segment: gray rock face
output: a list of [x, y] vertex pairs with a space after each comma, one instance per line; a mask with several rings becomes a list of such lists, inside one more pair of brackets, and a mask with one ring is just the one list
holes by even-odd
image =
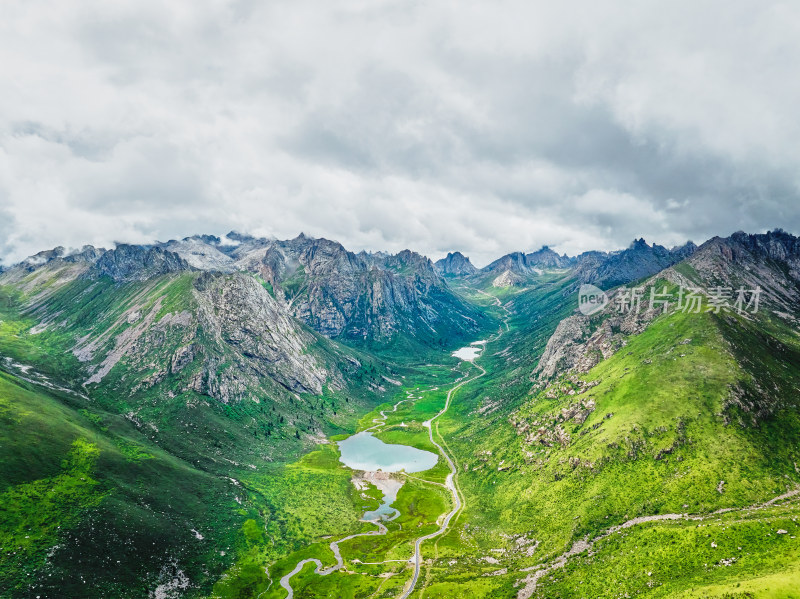
[[[205, 384], [220, 389], [232, 389], [257, 385], [257, 380], [249, 381], [242, 379], [269, 377], [294, 392], [320, 394], [328, 378], [328, 372], [307, 349], [316, 340], [303, 330], [252, 276], [244, 274], [229, 276], [203, 274], [196, 280], [195, 295], [198, 305], [196, 316], [203, 333], [217, 342], [214, 350], [219, 351], [221, 356], [230, 355], [239, 367], [231, 369], [206, 369]], [[175, 360], [186, 360], [185, 355]]]
[[520, 275], [510, 270], [507, 270], [492, 280], [492, 286], [498, 288], [502, 288], [516, 286], [525, 286], [526, 279]]
[[615, 294], [612, 294], [610, 302], [600, 314], [588, 317], [578, 313], [561, 321], [551, 337], [533, 374], [536, 379], [545, 381], [565, 372], [585, 373], [601, 361], [608, 358], [625, 345], [628, 336], [641, 333], [653, 319], [659, 315], [659, 309], [626, 312], [620, 315], [615, 306]]
[[479, 271], [470, 261], [468, 257], [466, 257], [459, 251], [448, 253], [446, 257], [436, 261], [434, 265], [437, 273], [442, 276], [466, 276], [474, 274]]
[[107, 275], [117, 282], [142, 281], [157, 276], [175, 272], [194, 270], [185, 260], [175, 253], [156, 247], [148, 248], [136, 245], [120, 244], [116, 249], [105, 252], [96, 262], [93, 271], [98, 275]]
[[218, 237], [203, 235], [204, 236], [189, 237], [179, 241], [173, 240], [159, 246], [168, 251], [173, 252], [182, 258], [192, 267], [201, 270], [224, 272], [231, 272], [235, 271], [234, 261], [231, 257], [219, 249], [221, 241]]
[[514, 273], [526, 275], [531, 274], [532, 270], [527, 264], [526, 255], [521, 252], [513, 252], [502, 257], [483, 268], [482, 271], [486, 273], [499, 274], [509, 271]]
[[568, 268], [574, 263], [574, 259], [564, 255], [560, 255], [547, 246], [543, 246], [540, 250], [526, 255], [525, 258], [527, 265], [532, 268], [551, 269], [557, 269]]
[[329, 371], [324, 362], [325, 350], [316, 350], [317, 338], [287, 313], [251, 274], [201, 273], [195, 278], [190, 297], [184, 299], [187, 310], [162, 315], [163, 296], [157, 291], [140, 293], [136, 302], [106, 328], [95, 330], [79, 340], [72, 352], [86, 365], [89, 376], [84, 385], [100, 384], [113, 372], [119, 372], [133, 392], [159, 384], [169, 375], [174, 376], [171, 386], [184, 390], [192, 390], [226, 403], [257, 397], [275, 397], [278, 387], [293, 393], [320, 394], [325, 384], [341, 389], [345, 382], [335, 367]]
[[95, 264], [106, 251], [104, 248], [96, 248], [91, 245], [84, 245], [80, 251], [68, 255], [63, 258], [64, 262], [82, 263]]
[[[763, 234], [750, 235], [738, 232], [727, 238], [716, 237], [706, 242], [684, 262], [691, 268], [692, 280], [683, 279], [684, 283], [698, 285], [707, 289], [716, 286], [730, 287], [734, 290], [741, 288], [749, 289], [762, 288], [761, 304], [786, 313], [792, 313], [800, 307], [800, 239], [779, 229]], [[673, 277], [683, 276], [673, 272]]]
[[657, 244], [649, 245], [642, 238], [633, 242], [629, 248], [620, 252], [604, 255], [598, 252], [594, 252], [580, 256], [575, 270], [579, 281], [593, 284], [606, 289], [612, 287], [625, 284], [648, 277], [684, 259], [696, 251], [696, 246], [690, 242], [674, 250], [669, 250]]
[[[274, 289], [276, 296], [286, 303], [294, 315], [324, 335], [380, 343], [387, 342], [403, 332], [421, 341], [435, 342], [446, 336], [466, 336], [478, 330], [483, 319], [480, 313], [455, 296], [436, 272], [430, 260], [409, 250], [396, 254], [355, 254], [346, 250], [339, 243], [323, 239], [314, 239], [302, 235], [290, 241], [270, 243], [258, 264], [243, 262], [244, 267], [255, 268]], [[252, 260], [251, 253], [242, 260]]]
[[694, 242], [688, 241], [686, 244], [672, 248], [671, 253], [676, 260], [679, 261], [689, 257], [697, 251], [698, 247]]
[[482, 272], [499, 276], [506, 272], [525, 277], [540, 274], [543, 270], [568, 268], [573, 265], [574, 259], [558, 254], [547, 246], [543, 246], [540, 250], [527, 254], [520, 252], [513, 252], [502, 257], [483, 268]]
[[59, 246], [50, 250], [45, 250], [27, 258], [16, 266], [31, 272], [41, 266], [61, 261], [68, 263], [79, 263], [94, 264], [107, 250], [89, 245], [85, 245], [79, 251], [75, 251], [68, 253], [63, 246]]
[[38, 267], [63, 257], [65, 252], [65, 247], [59, 246], [52, 249], [39, 252], [27, 258], [18, 265], [31, 271]]
[[606, 252], [596, 251], [586, 251], [575, 258], [574, 273], [578, 281], [587, 282], [608, 260], [612, 254]]

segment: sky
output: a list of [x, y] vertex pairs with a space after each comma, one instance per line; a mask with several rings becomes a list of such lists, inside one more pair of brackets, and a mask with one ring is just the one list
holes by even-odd
[[572, 255], [590, 249], [617, 250], [639, 237], [668, 246], [738, 231], [759, 232], [778, 227], [800, 234], [800, 3], [760, 1], [587, 1], [290, 0], [50, 1], [3, 0], [0, 37], [0, 261], [8, 264], [55, 245], [112, 247], [115, 242], [142, 243], [232, 230], [282, 238], [305, 234], [336, 239], [353, 251], [414, 249], [435, 259], [452, 250], [461, 250], [480, 266], [509, 251], [532, 251], [545, 244]]

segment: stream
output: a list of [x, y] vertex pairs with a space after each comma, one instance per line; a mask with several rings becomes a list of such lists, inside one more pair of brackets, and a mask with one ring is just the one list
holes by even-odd
[[[450, 470], [444, 486], [452, 493], [454, 508], [445, 516], [439, 530], [415, 540], [414, 554], [410, 559], [414, 564], [414, 575], [400, 597], [408, 597], [415, 587], [419, 577], [422, 543], [443, 533], [462, 506], [460, 494], [455, 482], [456, 467], [452, 459], [439, 444], [434, 441], [432, 426], [436, 420], [448, 411], [453, 393], [463, 385], [485, 374], [485, 370], [479, 366], [480, 374], [471, 378], [464, 377], [448, 391], [444, 408], [430, 420], [423, 423], [428, 430], [430, 442], [439, 450], [440, 455], [406, 445], [385, 443], [373, 435], [371, 431], [385, 425], [388, 416], [385, 411], [380, 411], [380, 417], [373, 420], [373, 426], [337, 443], [341, 453], [340, 460], [345, 466], [361, 473], [353, 477], [353, 484], [360, 490], [365, 490], [369, 484], [375, 485], [382, 493], [382, 504], [375, 510], [366, 512], [360, 520], [378, 526], [377, 530], [351, 535], [329, 543], [337, 562], [325, 569], [320, 560], [313, 558], [300, 561], [293, 570], [280, 579], [280, 585], [288, 592], [287, 599], [293, 599], [294, 592], [289, 580], [301, 571], [306, 564], [313, 562], [316, 566], [314, 572], [323, 577], [343, 568], [344, 564], [338, 544], [359, 536], [385, 535], [388, 531], [383, 522], [397, 518], [401, 513], [391, 506], [405, 480], [393, 475], [401, 472], [410, 473], [421, 472], [433, 468], [442, 456], [447, 462]], [[484, 349], [486, 341], [477, 341], [452, 353], [455, 358], [472, 363]], [[408, 390], [406, 398], [396, 403], [390, 412], [395, 412], [402, 403], [416, 399]]]

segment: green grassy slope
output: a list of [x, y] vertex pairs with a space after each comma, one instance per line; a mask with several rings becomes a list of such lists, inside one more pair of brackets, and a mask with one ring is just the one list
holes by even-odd
[[[317, 507], [352, 526], [358, 512], [345, 494], [343, 504], [329, 498], [328, 483], [316, 476], [299, 477], [286, 465], [314, 444], [311, 434], [354, 431], [357, 419], [384, 395], [385, 375], [400, 376], [376, 359], [303, 330], [314, 343], [307, 348], [325, 368], [341, 371], [347, 386], [324, 387], [322, 395], [294, 393], [266, 378], [247, 390], [251, 399], [225, 403], [186, 385], [203, 371], [198, 359], [181, 370], [154, 377], [186, 341], [180, 328], [155, 327], [137, 351], [124, 355], [100, 382], [83, 385], [90, 373], [86, 366], [96, 366], [139, 321], [125, 316], [133, 309], [143, 314], [155, 311], [155, 320], [196, 309], [192, 291], [197, 272], [166, 276], [140, 283], [115, 284], [107, 279], [93, 280], [74, 276], [74, 265], [41, 269], [0, 287], [0, 486], [3, 529], [0, 596], [143, 597], [162, 584], [173, 584], [186, 596], [206, 596], [224, 572], [245, 571], [261, 585], [265, 564], [305, 543], [317, 522]], [[238, 356], [200, 333], [201, 351], [216, 352], [216, 372], [232, 366]], [[99, 340], [89, 362], [81, 362], [71, 350], [93, 338]], [[298, 509], [287, 498], [300, 498], [316, 487], [318, 494]], [[248, 585], [247, 578], [228, 576], [228, 592]], [[350, 484], [345, 477], [337, 483], [342, 490]]]
[[[537, 392], [530, 377], [538, 346], [519, 344], [519, 339], [535, 339], [537, 335], [514, 336], [514, 328], [520, 326], [517, 312], [509, 336], [488, 347], [486, 362], [491, 374], [463, 391], [441, 426], [459, 460], [467, 506], [451, 536], [439, 542], [440, 558], [431, 570], [432, 584], [425, 597], [445, 596], [456, 587], [479, 596], [512, 596], [513, 582], [527, 575], [518, 571], [553, 559], [584, 537], [592, 539], [606, 529], [636, 517], [675, 512], [703, 514], [721, 508], [748, 506], [778, 496], [796, 483], [800, 426], [795, 399], [800, 381], [800, 344], [795, 333], [770, 316], [754, 321], [728, 315], [674, 313], [660, 317], [642, 333], [629, 338], [627, 346], [579, 378], [563, 377]], [[559, 570], [539, 583], [541, 597], [620, 596], [651, 592], [650, 577], [638, 576], [640, 564], [625, 559], [623, 552], [608, 550], [606, 561], [620, 573], [607, 579], [590, 565]], [[793, 557], [772, 561], [768, 544], [750, 543], [749, 548], [760, 567], [747, 569], [736, 561], [714, 580], [738, 582], [756, 571], [762, 576], [795, 562]], [[662, 597], [688, 590], [708, 579], [699, 554], [687, 557], [685, 575], [660, 582]], [[490, 556], [501, 557], [491, 571], [507, 568], [490, 591], [468, 574]], [[447, 560], [461, 556], [467, 547], [470, 551], [454, 566]], [[537, 315], [550, 331], [547, 313]]]
[[[88, 596], [140, 597], [155, 587], [162, 565], [173, 561], [194, 579], [209, 582], [211, 573], [229, 562], [217, 549], [234, 543], [241, 516], [234, 510], [236, 489], [229, 481], [201, 471], [159, 449], [121, 417], [92, 408], [85, 401], [47, 391], [0, 372], [0, 405], [2, 409], [0, 444], [3, 453], [0, 510], [2, 542], [0, 595], [17, 597]], [[192, 529], [200, 530], [205, 538], [200, 542]]]

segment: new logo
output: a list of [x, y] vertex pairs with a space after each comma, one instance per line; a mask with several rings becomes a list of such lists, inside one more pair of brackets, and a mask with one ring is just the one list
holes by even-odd
[[581, 313], [587, 316], [597, 313], [605, 307], [609, 300], [605, 292], [596, 286], [589, 284], [582, 284], [579, 290], [578, 299], [578, 306]]

